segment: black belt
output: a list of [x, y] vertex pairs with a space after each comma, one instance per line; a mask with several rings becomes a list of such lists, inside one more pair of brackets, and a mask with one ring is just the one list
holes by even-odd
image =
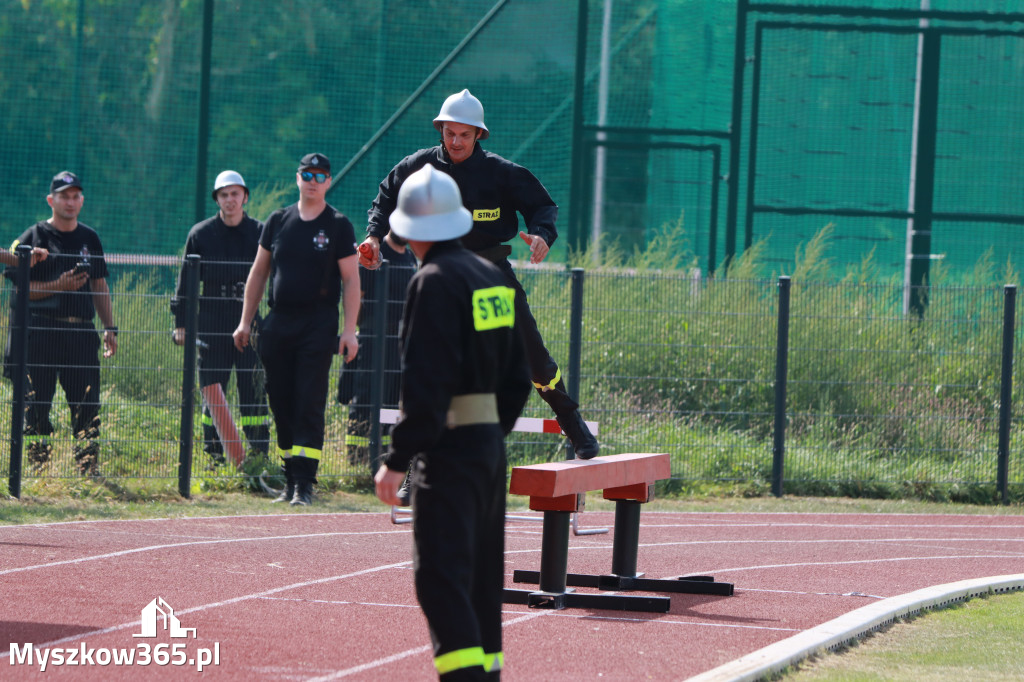
[[36, 316], [44, 319], [58, 322], [79, 324], [84, 323], [91, 323], [91, 319], [72, 316], [59, 317], [57, 316], [43, 315], [35, 313]]
[[493, 263], [498, 264], [509, 256], [512, 251], [512, 246], [505, 244], [499, 244], [499, 245], [474, 251], [478, 255]]

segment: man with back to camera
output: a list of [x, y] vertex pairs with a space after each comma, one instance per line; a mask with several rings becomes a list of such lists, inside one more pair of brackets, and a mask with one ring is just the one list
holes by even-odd
[[[62, 385], [71, 414], [71, 428], [75, 440], [72, 451], [79, 474], [98, 475], [100, 411], [100, 364], [98, 354], [101, 342], [92, 320], [98, 314], [104, 329], [102, 336], [103, 358], [110, 358], [117, 352], [117, 327], [114, 323], [112, 302], [106, 280], [108, 272], [100, 239], [95, 231], [78, 220], [84, 201], [82, 183], [77, 175], [69, 171], [62, 171], [52, 178], [47, 201], [52, 210], [51, 217], [32, 226], [11, 245], [12, 253], [21, 243], [47, 250], [48, 257], [30, 270], [30, 319], [29, 327], [27, 404], [25, 426], [28, 459], [39, 468], [49, 461], [52, 449], [48, 439], [55, 429], [49, 418], [57, 381]], [[13, 268], [8, 268], [4, 275], [13, 279]]]
[[408, 286], [401, 330], [401, 417], [393, 429], [390, 447], [375, 477], [376, 496], [385, 504], [399, 505], [399, 490], [411, 463], [413, 472], [411, 497], [416, 591], [433, 643], [435, 669], [442, 681], [499, 680], [503, 662], [501, 619], [504, 576], [504, 534], [507, 467], [504, 442], [530, 395], [530, 381], [514, 301], [516, 294], [499, 268], [468, 251], [458, 240], [471, 230], [472, 216], [463, 206], [457, 185], [450, 177], [428, 165], [411, 175], [400, 189], [397, 208], [389, 217], [392, 234], [405, 238], [421, 264]]
[[[356, 326], [361, 294], [354, 233], [350, 220], [326, 202], [326, 193], [331, 184], [331, 161], [321, 153], [303, 155], [296, 173], [299, 201], [270, 215], [264, 224], [257, 253], [246, 281], [241, 319], [232, 336], [239, 352], [250, 343], [252, 324], [269, 280], [269, 312], [261, 326], [257, 350], [264, 365], [267, 392], [276, 427], [278, 453], [282, 458], [286, 484], [277, 501], [289, 500], [291, 505], [309, 506], [322, 452], [330, 368], [335, 352], [351, 362], [358, 353]], [[339, 338], [338, 303], [343, 298], [344, 327]]]
[[[245, 281], [257, 252], [262, 224], [244, 211], [249, 198], [249, 191], [242, 176], [231, 169], [217, 174], [211, 196], [219, 208], [217, 214], [194, 225], [188, 232], [183, 256], [199, 255], [201, 289], [199, 301], [198, 328], [201, 343], [198, 361], [200, 391], [204, 397], [202, 420], [205, 452], [210, 455], [213, 467], [225, 464], [224, 446], [218, 436], [210, 406], [211, 401], [223, 402], [231, 372], [234, 366], [242, 427], [251, 451], [258, 455], [266, 455], [269, 443], [268, 414], [261, 367], [256, 352], [251, 346], [239, 351], [234, 346], [232, 334], [241, 315]], [[175, 319], [173, 342], [181, 346], [185, 340], [185, 319], [187, 307], [183, 266], [170, 307]], [[220, 393], [209, 389], [220, 386]], [[223, 414], [230, 419], [230, 413], [225, 410]], [[258, 315], [253, 321], [259, 326]]]
[[517, 213], [522, 215], [527, 229], [517, 234], [530, 246], [530, 263], [540, 263], [557, 237], [556, 223], [557, 207], [544, 187], [530, 171], [480, 147], [479, 142], [489, 137], [482, 105], [467, 89], [446, 98], [433, 125], [442, 136], [441, 145], [415, 152], [398, 163], [380, 184], [379, 192], [368, 214], [367, 236], [363, 244], [369, 246], [370, 255], [359, 254], [359, 264], [372, 269], [380, 265], [379, 243], [389, 231], [388, 218], [395, 211], [399, 189], [410, 175], [428, 164], [452, 177], [458, 185], [464, 206], [470, 211], [473, 219], [472, 230], [462, 240], [465, 247], [496, 264], [505, 275], [507, 282], [516, 292], [515, 300], [517, 324], [523, 335], [534, 386], [553, 411], [562, 430], [569, 439], [577, 458], [590, 459], [599, 453], [599, 445], [580, 415], [577, 403], [568, 395], [558, 367], [545, 346], [523, 290], [507, 258], [511, 253], [511, 246], [503, 243], [516, 237], [519, 226]]

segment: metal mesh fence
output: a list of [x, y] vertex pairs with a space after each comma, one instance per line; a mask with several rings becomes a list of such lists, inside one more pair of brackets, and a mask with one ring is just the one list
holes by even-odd
[[[898, 489], [910, 494], [936, 486], [991, 489], [996, 480], [1004, 292], [994, 287], [932, 287], [928, 317], [909, 320], [900, 313], [901, 286], [852, 281], [836, 284], [795, 281], [791, 292], [785, 431], [785, 478], [787, 490], [809, 494], [867, 494]], [[604, 453], [657, 451], [671, 453], [673, 477], [680, 480], [732, 482], [763, 487], [772, 477], [780, 315], [778, 282], [767, 280], [708, 281], [668, 273], [597, 271], [584, 273], [582, 308], [573, 307], [571, 273], [535, 268], [518, 269], [549, 349], [572, 384], [572, 354], [580, 356], [579, 397], [583, 417], [597, 423]], [[111, 263], [111, 291], [120, 332], [118, 354], [101, 362], [99, 472], [108, 479], [153, 479], [153, 484], [173, 487], [178, 475], [183, 409], [193, 409], [192, 478], [194, 491], [239, 481], [232, 465], [215, 468], [203, 449], [199, 392], [183, 396], [184, 349], [170, 342], [169, 299], [179, 264], [168, 258], [166, 263]], [[369, 463], [347, 439], [349, 410], [368, 407], [363, 401], [340, 404], [334, 394], [341, 370], [340, 358], [332, 369], [321, 477], [327, 481], [371, 474]], [[61, 387], [53, 400], [52, 456], [45, 464], [23, 459], [26, 482], [79, 477], [69, 411]], [[512, 464], [565, 458], [563, 436], [515, 432], [507, 440]], [[1014, 402], [1008, 468], [1011, 490], [1022, 491], [1024, 466], [1017, 443], [1023, 406]], [[2, 383], [0, 475], [10, 472], [11, 384]], [[552, 418], [549, 408], [534, 394], [522, 416]], [[583, 342], [574, 352], [570, 334], [573, 316], [580, 315]], [[228, 402], [237, 420], [240, 412], [234, 383], [228, 389]], [[1024, 351], [1024, 334], [1014, 333], [1014, 355]], [[1021, 386], [1024, 370], [1017, 362], [1012, 381]], [[7, 338], [10, 321], [5, 318], [2, 337]]]
[[[291, 185], [297, 158], [312, 149], [330, 156], [337, 172], [330, 200], [359, 225], [382, 177], [401, 157], [438, 140], [430, 123], [444, 97], [467, 86], [483, 101], [492, 135], [484, 147], [526, 166], [545, 184], [563, 211], [552, 260], [565, 259], [572, 212], [582, 244], [595, 236], [627, 249], [644, 246], [669, 226], [684, 225], [693, 259], [705, 270], [722, 265], [731, 239], [736, 252], [744, 250], [748, 155], [759, 154], [754, 202], [781, 208], [907, 210], [912, 145], [919, 0], [829, 0], [746, 3], [746, 40], [740, 72], [734, 57], [739, 4], [714, 0], [588, 0], [456, 0], [443, 6], [397, 0], [337, 3], [212, 1], [209, 64], [203, 58], [204, 3], [175, 0], [94, 3], [25, 1], [0, 7], [0, 200], [0, 233], [12, 237], [48, 212], [44, 198], [49, 177], [65, 167], [81, 174], [87, 195], [83, 220], [102, 233], [108, 252], [178, 254], [186, 228], [215, 209], [208, 196], [213, 177], [225, 167], [241, 171], [257, 198]], [[929, 21], [930, 29], [954, 31], [942, 38], [934, 211], [1017, 216], [1024, 213], [1013, 183], [1022, 140], [1015, 124], [1022, 112], [1021, 4], [1010, 0], [986, 3], [983, 13], [969, 0], [929, 2], [933, 12], [969, 13], [969, 21], [951, 15]], [[800, 216], [785, 224], [759, 213], [748, 237], [770, 239], [769, 261], [792, 262], [795, 248], [831, 220], [856, 249], [835, 249], [839, 263], [857, 262], [874, 247], [881, 266], [900, 269], [906, 226], [887, 218]], [[952, 222], [937, 225], [936, 238], [955, 240], [961, 248], [935, 251], [960, 267], [969, 267], [989, 247], [1020, 262], [1017, 222]], [[768, 30], [759, 63], [753, 60], [757, 23], [782, 20], [807, 26], [829, 22], [861, 25], [870, 31]], [[764, 67], [757, 146], [750, 146], [753, 68]], [[577, 197], [571, 196], [575, 129], [582, 149]], [[726, 191], [713, 189], [726, 178], [742, 191], [732, 217]], [[579, 112], [574, 89], [577, 55], [582, 54]], [[716, 171], [708, 146], [718, 145], [723, 163]], [[744, 113], [734, 123], [731, 106], [738, 95]], [[204, 110], [203, 83], [209, 80], [209, 101]]]

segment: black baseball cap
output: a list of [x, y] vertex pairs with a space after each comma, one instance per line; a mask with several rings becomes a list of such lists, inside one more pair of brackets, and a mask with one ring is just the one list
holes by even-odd
[[301, 171], [313, 168], [323, 170], [330, 175], [331, 167], [328, 157], [319, 153], [310, 153], [301, 158], [298, 170]]
[[50, 194], [55, 194], [72, 187], [76, 187], [82, 189], [81, 181], [77, 175], [69, 171], [61, 171], [52, 178], [50, 190]]

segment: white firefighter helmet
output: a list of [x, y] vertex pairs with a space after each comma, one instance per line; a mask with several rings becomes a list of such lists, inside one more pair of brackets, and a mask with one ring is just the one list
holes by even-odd
[[439, 241], [452, 239], [465, 235], [470, 231], [473, 222], [471, 214], [462, 204], [461, 194], [455, 181], [449, 176], [430, 165], [426, 166], [408, 177], [400, 188], [396, 208], [389, 218], [391, 230], [400, 237], [418, 241]]
[[218, 190], [224, 187], [235, 185], [244, 187], [247, 197], [249, 192], [246, 184], [242, 176], [237, 172], [233, 170], [224, 170], [218, 174], [215, 180], [212, 196], [215, 201]]
[[484, 122], [484, 111], [480, 100], [471, 94], [467, 88], [460, 92], [449, 96], [442, 105], [439, 113], [433, 122], [438, 132], [442, 132], [443, 123], [447, 121], [461, 123], [474, 126], [480, 129], [480, 140], [488, 139], [489, 131]]

